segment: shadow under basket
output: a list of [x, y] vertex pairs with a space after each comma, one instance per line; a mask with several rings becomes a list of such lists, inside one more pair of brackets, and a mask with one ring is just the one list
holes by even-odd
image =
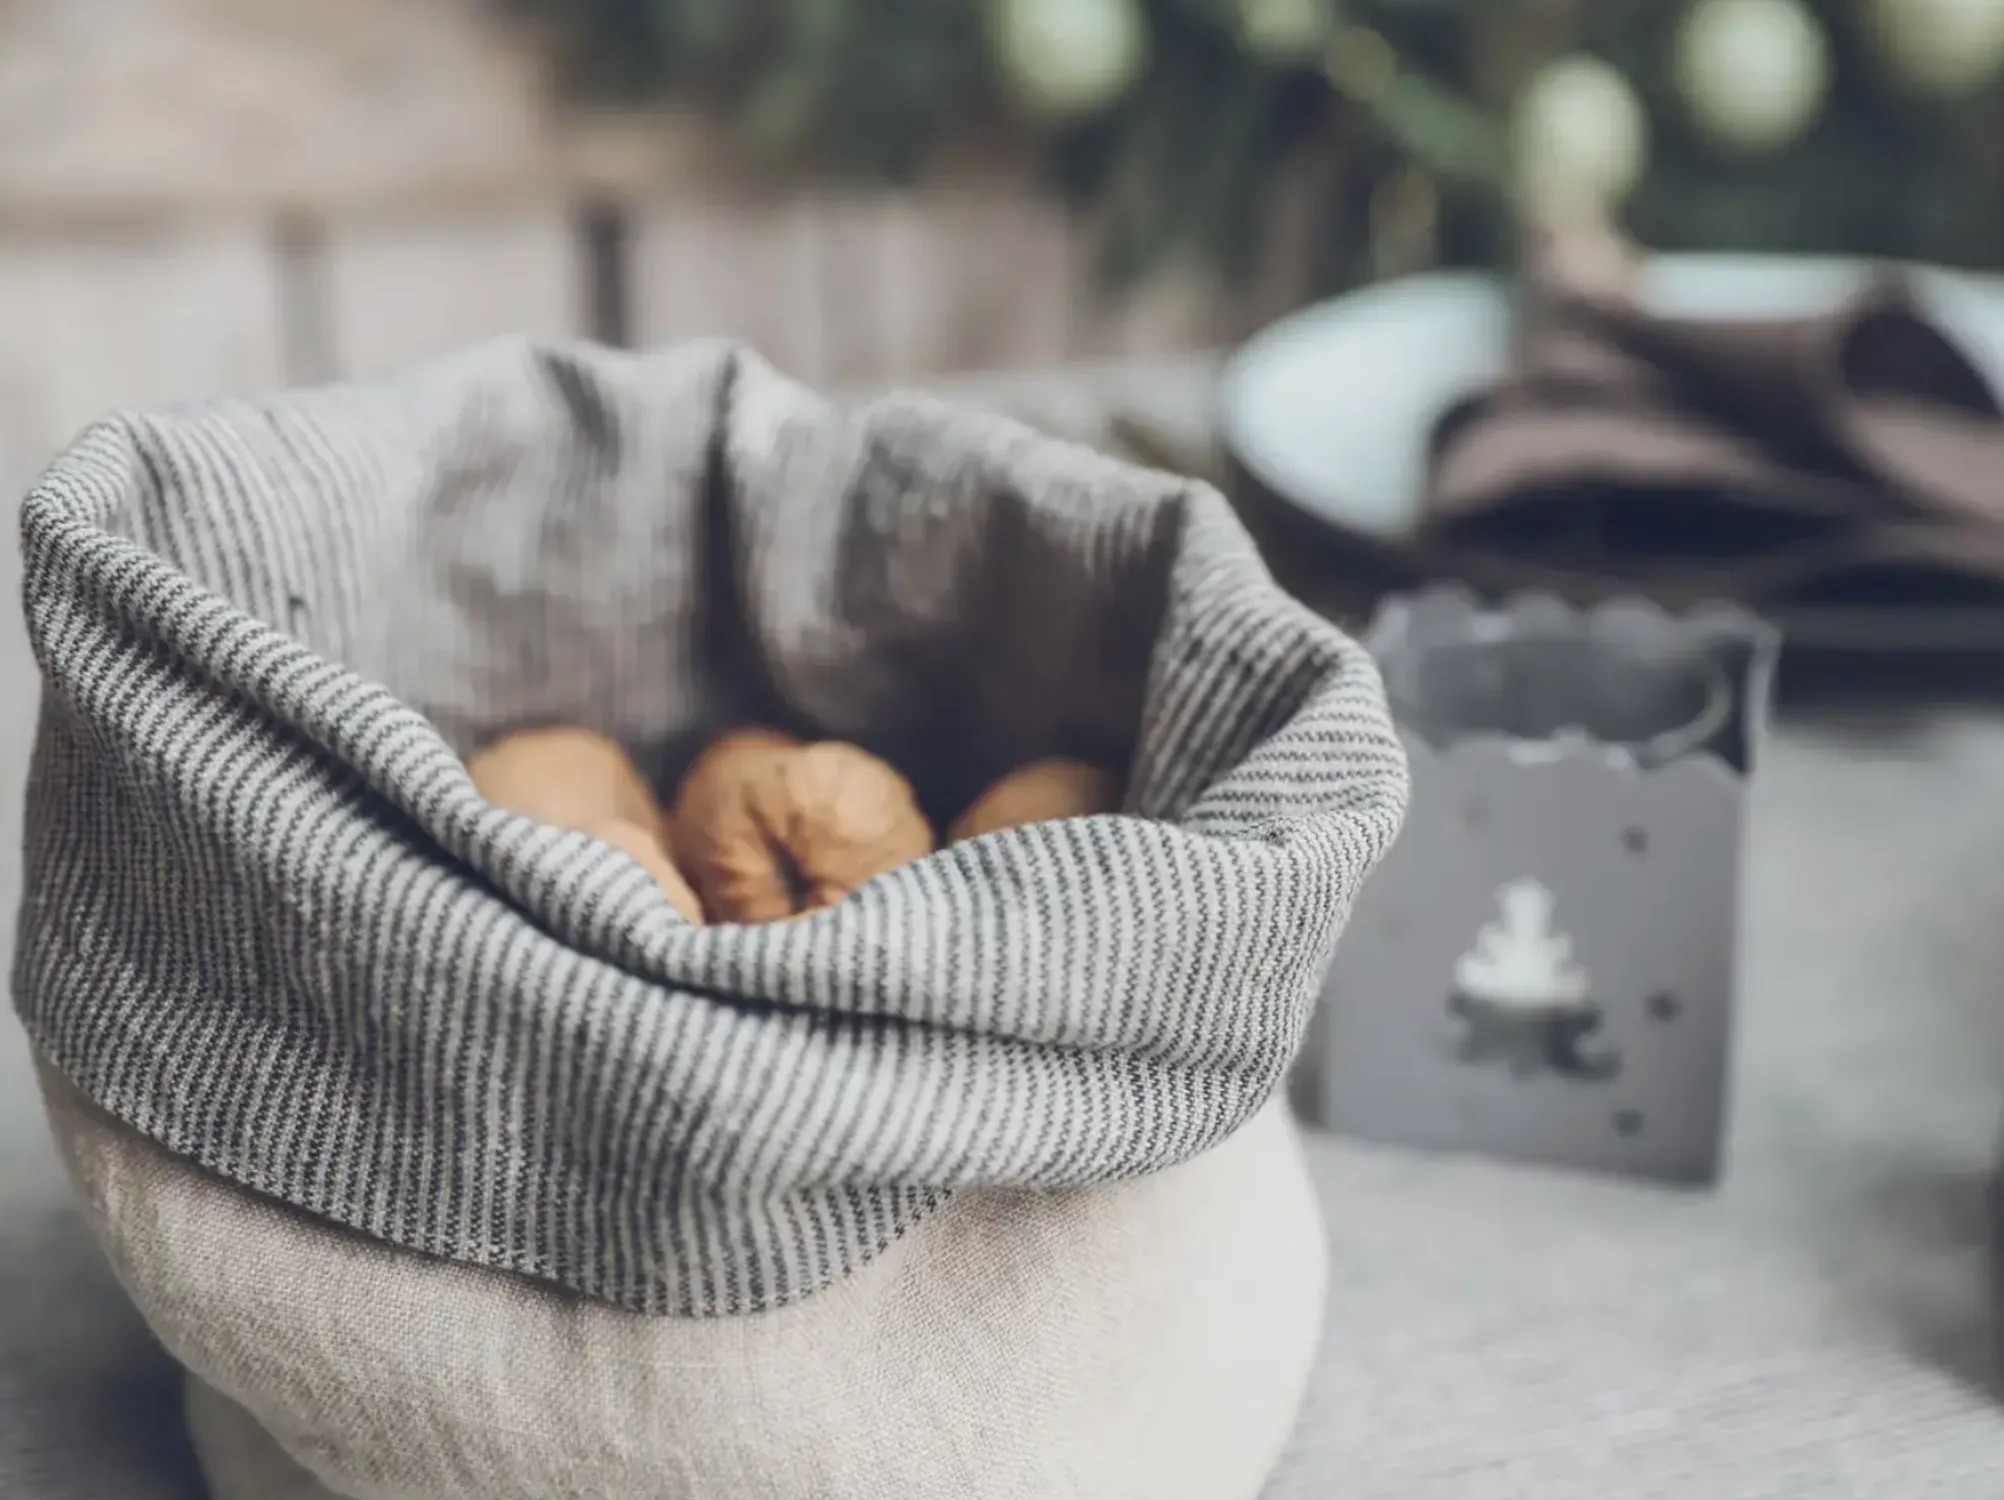
[[[1286, 1441], [1320, 1328], [1321, 1222], [1277, 1087], [1307, 1025], [1324, 956], [1404, 814], [1407, 766], [1369, 653], [1280, 594], [1217, 494], [917, 396], [837, 408], [724, 343], [632, 356], [504, 341], [368, 384], [116, 418], [87, 432], [26, 501], [26, 612], [44, 678], [15, 989], [69, 1175], [125, 1288], [190, 1377], [190, 1421], [217, 1500], [547, 1500], [551, 1497], [1252, 1500]], [[754, 721], [865, 745], [908, 769], [936, 820], [998, 774], [1046, 754], [1124, 766], [1124, 811], [1009, 830], [940, 850], [805, 918], [763, 926], [692, 926], [623, 852], [490, 806], [468, 782], [462, 757], [501, 731], [543, 721], [605, 731], [664, 776], [718, 727]]]

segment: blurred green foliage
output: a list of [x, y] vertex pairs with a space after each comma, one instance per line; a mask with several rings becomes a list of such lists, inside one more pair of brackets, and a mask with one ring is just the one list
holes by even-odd
[[[1647, 163], [1620, 208], [1632, 231], [1653, 247], [1817, 250], [1983, 264], [2004, 263], [2004, 92], [1994, 79], [1936, 92], [1887, 66], [1887, 17], [1924, 27], [2004, 0], [1752, 0], [1801, 9], [1827, 40], [1815, 112], [1786, 143], [1755, 151], [1721, 144], [1676, 68], [1678, 34], [1704, 0], [498, 0], [544, 24], [571, 88], [599, 100], [696, 102], [728, 123], [750, 162], [892, 183], [916, 181], [950, 147], [971, 140], [1020, 142], [1037, 156], [1055, 188], [1105, 222], [1108, 276], [1129, 283], [1177, 254], [1200, 254], [1232, 276], [1258, 262], [1282, 181], [1306, 174], [1320, 218], [1318, 280], [1331, 287], [1427, 263], [1490, 263], [1509, 256], [1514, 240], [1513, 110], [1550, 59], [1583, 52], [1610, 62], [1632, 89], [1647, 125]], [[1769, 87], [1802, 60], [1731, 58], [1715, 92]], [[1132, 32], [1144, 40], [1136, 66], [1081, 54]], [[1063, 89], [1038, 87], [1040, 66], [1073, 75]], [[1078, 98], [1112, 79], [1104, 98]]]

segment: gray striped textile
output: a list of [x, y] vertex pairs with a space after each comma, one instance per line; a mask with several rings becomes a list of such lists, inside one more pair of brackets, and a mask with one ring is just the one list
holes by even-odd
[[[1401, 821], [1406, 768], [1366, 654], [1277, 590], [1217, 494], [917, 396], [838, 406], [721, 342], [643, 356], [508, 340], [376, 382], [107, 419], [80, 438], [32, 491], [23, 514], [26, 613], [45, 688], [28, 804], [27, 873], [13, 991], [35, 1044], [113, 1116], [224, 1177], [388, 1243], [545, 1279], [641, 1311], [703, 1316], [783, 1305], [860, 1265], [955, 1189], [1101, 1183], [1185, 1160], [1245, 1122], [1282, 1079], [1353, 894]], [[717, 726], [754, 719], [868, 744], [904, 763], [942, 819], [995, 774], [1047, 752], [1112, 757], [1131, 768], [1127, 814], [1020, 829], [944, 850], [807, 919], [759, 928], [690, 927], [623, 854], [492, 807], [472, 790], [459, 757], [498, 730], [533, 720], [587, 722], [645, 749], [664, 778]]]

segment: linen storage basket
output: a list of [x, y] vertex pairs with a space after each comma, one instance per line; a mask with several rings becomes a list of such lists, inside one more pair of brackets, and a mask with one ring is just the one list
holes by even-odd
[[[118, 417], [85, 433], [23, 508], [26, 610], [43, 680], [15, 991], [71, 1178], [124, 1286], [190, 1379], [190, 1421], [220, 1500], [270, 1491], [379, 1500], [786, 1496], [1253, 1496], [1284, 1440], [1313, 1350], [1324, 1270], [1318, 1216], [1278, 1093], [1351, 899], [1399, 825], [1406, 768], [1367, 655], [1278, 591], [1217, 494], [917, 396], [840, 406], [723, 343], [645, 355], [507, 341], [373, 383]], [[585, 722], [636, 748], [665, 781], [716, 727], [754, 720], [863, 743], [906, 766], [938, 822], [995, 775], [1046, 753], [1117, 760], [1129, 773], [1124, 813], [1014, 829], [944, 849], [807, 918], [759, 927], [691, 926], [622, 852], [492, 807], [471, 788], [461, 757], [500, 730], [535, 721]]]

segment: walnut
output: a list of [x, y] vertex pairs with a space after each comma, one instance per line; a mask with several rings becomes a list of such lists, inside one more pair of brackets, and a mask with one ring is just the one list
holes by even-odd
[[1015, 826], [1119, 811], [1123, 798], [1122, 777], [1103, 768], [1071, 760], [1047, 759], [1026, 765], [991, 785], [952, 825], [949, 836], [954, 843]]
[[688, 871], [708, 916], [721, 921], [762, 921], [793, 914], [793, 907], [776, 892], [777, 860], [752, 809], [753, 790], [777, 757], [797, 753], [802, 747], [797, 739], [768, 729], [735, 730], [712, 742], [685, 774], [665, 823], [673, 857]]
[[745, 923], [779, 920], [832, 905], [873, 878], [932, 851], [936, 840], [907, 780], [891, 765], [855, 746], [839, 742], [805, 744], [765, 729], [728, 734], [708, 748], [683, 781], [670, 821], [673, 847], [712, 920]]
[[662, 812], [646, 779], [620, 745], [604, 735], [577, 726], [549, 726], [513, 732], [468, 759], [468, 770], [475, 786], [490, 802], [542, 823], [589, 834], [624, 850], [655, 878], [672, 904], [691, 921], [702, 921], [701, 905], [664, 850]]
[[582, 830], [623, 850], [654, 878], [674, 907], [692, 923], [701, 924], [704, 920], [703, 908], [694, 890], [667, 854], [661, 838], [649, 828], [623, 819], [613, 820]]

